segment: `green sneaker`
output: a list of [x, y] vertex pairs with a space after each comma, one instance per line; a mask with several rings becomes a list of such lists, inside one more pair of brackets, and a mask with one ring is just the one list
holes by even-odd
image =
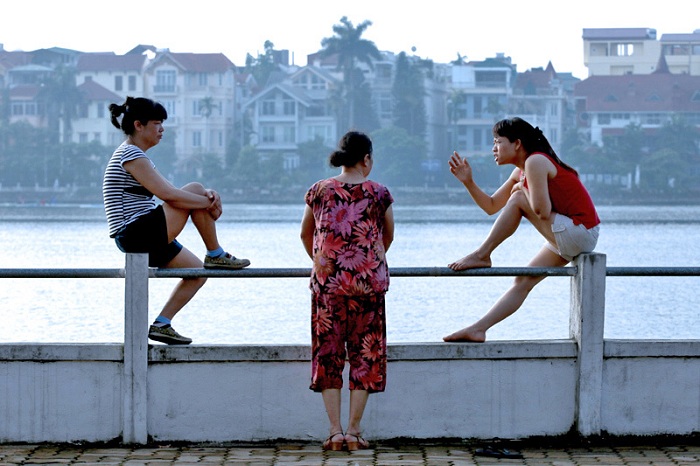
[[168, 344], [169, 345], [186, 345], [192, 343], [192, 339], [182, 336], [172, 328], [172, 326], [168, 325], [160, 327], [151, 324], [149, 331], [148, 337], [153, 340]]
[[235, 257], [228, 253], [226, 253], [219, 257], [215, 257], [205, 256], [204, 263], [204, 268], [212, 268], [235, 269], [241, 269], [250, 265], [250, 261], [247, 259], [240, 259]]

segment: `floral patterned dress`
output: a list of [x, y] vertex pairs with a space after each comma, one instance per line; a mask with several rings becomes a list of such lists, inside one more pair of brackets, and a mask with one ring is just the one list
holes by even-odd
[[312, 294], [312, 376], [311, 389], [315, 391], [342, 387], [342, 373], [347, 355], [350, 365], [349, 388], [375, 392], [384, 391], [386, 382], [386, 341], [385, 294], [389, 286], [389, 274], [383, 242], [385, 212], [394, 201], [386, 186], [368, 180], [360, 184], [347, 184], [332, 178], [315, 183], [307, 193], [305, 199], [313, 212], [315, 224], [313, 244], [313, 265], [310, 283]]

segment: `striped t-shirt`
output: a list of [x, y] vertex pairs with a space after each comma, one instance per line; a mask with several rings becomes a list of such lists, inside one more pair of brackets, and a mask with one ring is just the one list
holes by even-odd
[[103, 181], [103, 197], [110, 237], [114, 237], [121, 228], [156, 208], [156, 202], [152, 194], [145, 188], [127, 171], [123, 167], [124, 163], [143, 157], [153, 164], [143, 151], [137, 146], [124, 142], [117, 148], [108, 162]]

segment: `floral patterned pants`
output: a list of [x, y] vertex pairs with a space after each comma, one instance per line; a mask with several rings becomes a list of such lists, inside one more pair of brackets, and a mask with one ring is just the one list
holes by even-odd
[[310, 389], [317, 392], [327, 389], [340, 389], [343, 385], [342, 375], [347, 356], [350, 365], [349, 376], [349, 390], [366, 390], [371, 393], [384, 391], [386, 384], [386, 337], [385, 294], [350, 296], [319, 294], [312, 294], [312, 372]]

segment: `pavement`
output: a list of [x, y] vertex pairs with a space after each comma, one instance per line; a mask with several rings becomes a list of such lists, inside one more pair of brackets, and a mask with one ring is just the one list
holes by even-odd
[[533, 444], [507, 447], [508, 451], [522, 454], [522, 459], [484, 457], [476, 454], [481, 445], [453, 444], [413, 444], [407, 445], [383, 444], [373, 445], [370, 449], [351, 452], [324, 452], [318, 444], [283, 443], [260, 445], [233, 445], [227, 446], [193, 445], [117, 446], [106, 445], [0, 444], [0, 465], [196, 465], [303, 465], [316, 466], [417, 465], [442, 466], [481, 465], [580, 466], [607, 465], [611, 466], [672, 465], [700, 466], [700, 441], [691, 437], [687, 442], [661, 445], [651, 437], [646, 444], [625, 445], [545, 446], [539, 447]]

